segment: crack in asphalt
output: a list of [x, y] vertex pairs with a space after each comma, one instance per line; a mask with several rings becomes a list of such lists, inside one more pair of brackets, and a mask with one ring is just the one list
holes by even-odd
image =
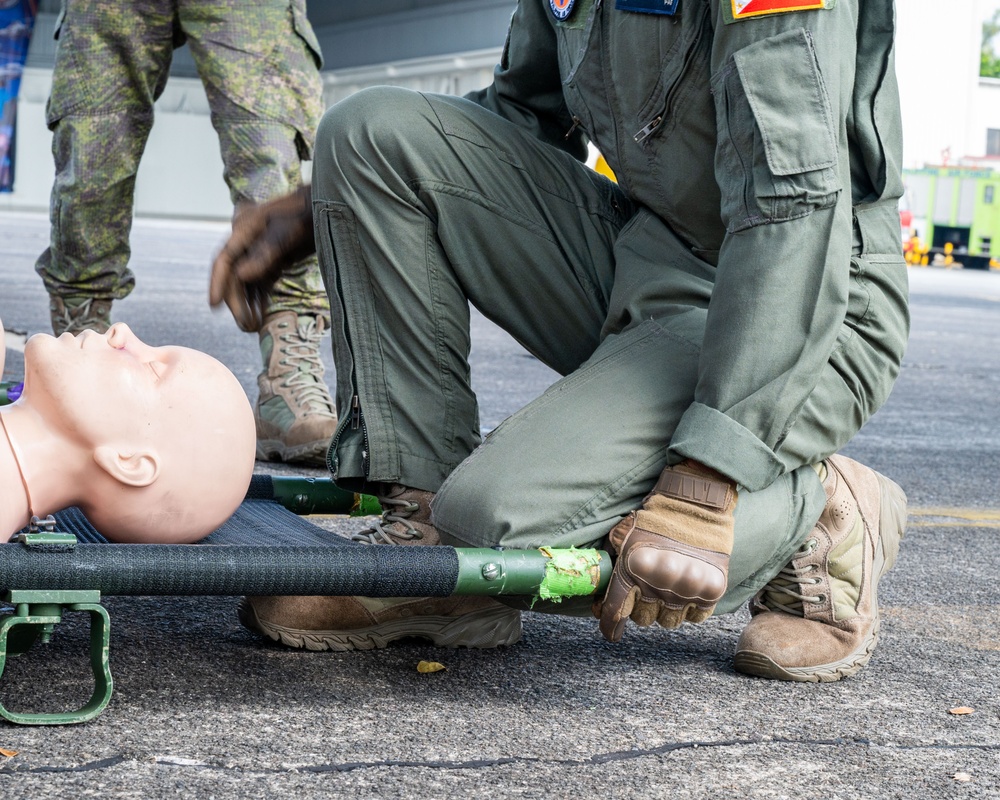
[[[304, 773], [320, 774], [341, 773], [386, 767], [455, 770], [477, 770], [517, 764], [538, 764], [576, 767], [601, 765], [663, 755], [681, 750], [694, 749], [717, 749], [766, 745], [787, 745], [832, 747], [855, 746], [873, 746], [902, 751], [1000, 751], [1000, 743], [986, 744], [967, 744], [941, 743], [910, 745], [882, 744], [865, 739], [822, 739], [752, 738], [740, 740], [670, 742], [653, 748], [616, 751], [575, 759], [544, 758], [523, 756], [457, 761], [428, 761], [388, 760], [291, 766], [278, 768], [250, 768], [219, 765], [188, 758], [164, 756], [154, 757], [153, 762], [161, 766], [201, 769], [213, 771], [265, 774]], [[19, 767], [11, 765], [0, 767], [0, 774], [32, 774], [77, 773], [110, 769], [128, 761], [138, 762], [142, 759], [121, 755], [73, 766], [57, 766]]]

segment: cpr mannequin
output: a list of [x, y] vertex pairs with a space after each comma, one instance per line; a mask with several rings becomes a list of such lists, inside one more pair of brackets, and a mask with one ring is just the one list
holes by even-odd
[[[77, 336], [36, 334], [27, 341], [24, 352], [24, 387], [20, 398], [0, 411], [0, 541], [25, 527], [32, 515], [43, 516], [76, 505], [109, 540], [123, 542], [189, 543], [202, 538], [226, 520], [243, 499], [253, 470], [256, 438], [251, 406], [238, 380], [224, 365], [207, 354], [184, 347], [151, 347], [140, 340], [125, 324], [116, 324], [104, 335], [89, 330]], [[5, 351], [0, 345], [0, 372]]]

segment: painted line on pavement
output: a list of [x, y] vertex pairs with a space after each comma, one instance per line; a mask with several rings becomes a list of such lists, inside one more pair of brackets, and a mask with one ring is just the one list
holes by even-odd
[[963, 527], [1000, 528], [1000, 509], [949, 508], [945, 507], [930, 507], [926, 508], [910, 508], [908, 512], [909, 516], [908, 527]]

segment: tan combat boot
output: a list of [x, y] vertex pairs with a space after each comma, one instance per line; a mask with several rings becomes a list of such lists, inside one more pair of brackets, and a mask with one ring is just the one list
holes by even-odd
[[[313, 650], [345, 651], [359, 649], [379, 649], [398, 639], [414, 637], [429, 639], [437, 646], [448, 647], [490, 648], [516, 643], [521, 637], [520, 612], [487, 597], [455, 596], [444, 598], [375, 598], [335, 596], [259, 596], [242, 598], [238, 610], [240, 622], [247, 628], [288, 646]], [[363, 543], [421, 546], [439, 545], [440, 537], [430, 521], [430, 504], [434, 494], [394, 484], [378, 497], [385, 510], [374, 526], [351, 537]]]
[[856, 461], [835, 454], [825, 462], [827, 503], [814, 529], [794, 557], [750, 603], [752, 617], [737, 644], [734, 666], [738, 671], [762, 677], [793, 681], [830, 682], [857, 673], [869, 660], [878, 638], [879, 620], [877, 581], [894, 565], [906, 522], [906, 496], [897, 484]]
[[93, 330], [103, 335], [111, 326], [110, 313], [112, 301], [92, 298], [66, 298], [50, 295], [50, 317], [54, 335], [58, 336], [66, 332], [76, 335], [85, 330]]
[[257, 430], [257, 458], [264, 460], [275, 459], [324, 467], [328, 447], [336, 428], [337, 420], [334, 404], [324, 378], [324, 370], [319, 348], [324, 326], [322, 317], [307, 315], [300, 316], [291, 311], [282, 311], [267, 316], [259, 333], [264, 370], [258, 377], [259, 396], [254, 411]]

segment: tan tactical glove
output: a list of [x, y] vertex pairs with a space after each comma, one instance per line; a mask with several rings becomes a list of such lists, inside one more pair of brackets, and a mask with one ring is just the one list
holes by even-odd
[[689, 459], [663, 471], [655, 487], [645, 499], [641, 509], [626, 516], [609, 534], [611, 544], [618, 556], [605, 597], [594, 606], [594, 614], [600, 618], [600, 630], [607, 640], [618, 643], [621, 639], [628, 617], [642, 627], [657, 622], [668, 628], [677, 628], [683, 621], [699, 622], [709, 617], [726, 590], [729, 557], [733, 544], [733, 513], [737, 500], [736, 484], [721, 474]]
[[261, 328], [269, 291], [283, 270], [316, 252], [311, 203], [311, 186], [303, 186], [294, 193], [260, 204], [247, 204], [236, 210], [231, 236], [213, 263], [209, 291], [210, 304], [214, 307], [225, 301], [240, 328], [245, 331], [256, 332]]

